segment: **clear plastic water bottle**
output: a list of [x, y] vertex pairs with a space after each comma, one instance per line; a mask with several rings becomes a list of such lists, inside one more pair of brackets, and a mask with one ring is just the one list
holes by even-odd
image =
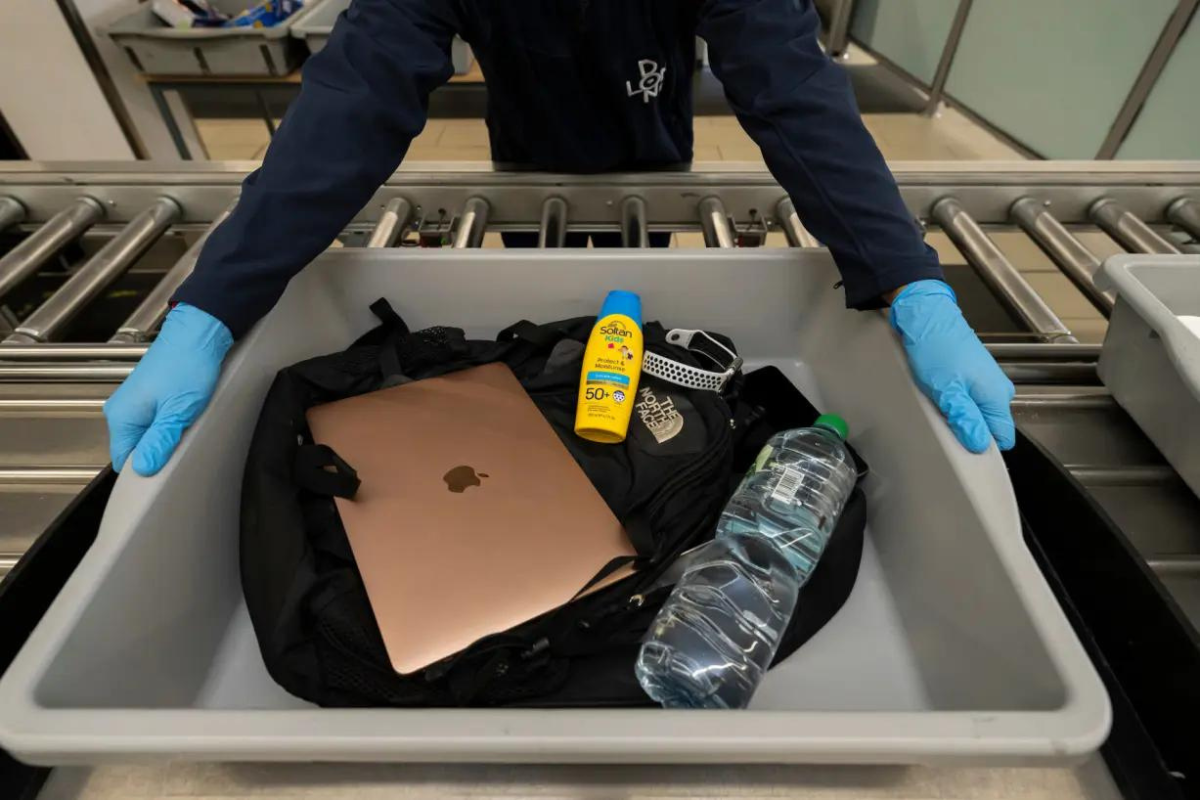
[[638, 680], [650, 697], [667, 707], [741, 708], [747, 705], [773, 658], [795, 609], [798, 593], [815, 568], [857, 479], [856, 465], [844, 442], [848, 432], [846, 423], [835, 415], [822, 415], [813, 427], [782, 432], [771, 438], [721, 515], [715, 540], [690, 559], [690, 563], [646, 635], [635, 667]]

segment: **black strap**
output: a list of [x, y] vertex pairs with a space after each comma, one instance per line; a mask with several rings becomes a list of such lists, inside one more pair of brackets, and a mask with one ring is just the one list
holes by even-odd
[[382, 387], [386, 388], [394, 383], [388, 379], [404, 375], [403, 367], [399, 357], [399, 345], [400, 339], [403, 335], [393, 332], [388, 335], [381, 344], [379, 352], [379, 365], [383, 382]]
[[355, 470], [327, 445], [321, 444], [301, 445], [297, 451], [294, 463], [294, 481], [302, 488], [319, 495], [338, 497], [349, 499], [354, 497], [361, 483]]
[[698, 334], [693, 336], [690, 343], [686, 349], [690, 352], [703, 356], [721, 371], [728, 370], [732, 368], [740, 368], [742, 362], [738, 357], [732, 343], [727, 340], [723, 342], [708, 332], [701, 330]]
[[540, 349], [551, 348], [563, 338], [563, 334], [550, 325], [537, 325], [527, 320], [522, 320], [500, 331], [497, 337], [497, 341], [502, 342], [511, 341], [515, 339], [523, 341]]
[[658, 553], [652, 526], [647, 518], [641, 512], [634, 512], [627, 515], [623, 525], [629, 539], [639, 557], [646, 559], [654, 558]]
[[451, 670], [448, 674], [448, 688], [456, 703], [463, 706], [470, 705], [480, 693], [507, 669], [507, 663], [511, 653], [511, 648], [498, 647], [484, 663], [472, 670]]
[[618, 570], [630, 564], [634, 564], [636, 570], [645, 560], [639, 556], [616, 556], [611, 559], [590, 579], [578, 590], [568, 603], [572, 602], [597, 584], [609, 577]]
[[624, 525], [627, 535], [637, 554], [636, 556], [617, 556], [612, 558], [577, 591], [569, 601], [558, 609], [556, 613], [623, 567], [633, 563], [635, 571], [655, 562], [656, 554], [651, 526], [642, 515], [635, 513], [628, 516]]
[[[769, 366], [746, 373], [735, 411], [735, 457], [733, 467], [733, 478], [737, 482], [772, 435], [779, 431], [809, 426], [821, 412], [804, 396], [778, 368]], [[858, 480], [862, 480], [869, 472], [869, 466], [852, 444], [847, 441], [847, 446], [855, 460]]]
[[399, 337], [408, 335], [410, 331], [403, 319], [391, 306], [387, 299], [381, 297], [369, 306], [370, 309], [381, 322], [386, 329]]
[[[556, 623], [564, 609], [590, 589], [625, 566], [635, 564], [635, 571], [646, 560], [639, 556], [619, 556], [611, 559], [565, 603], [552, 611], [546, 619], [543, 630], [548, 630], [547, 635], [531, 643], [528, 639], [506, 633], [497, 634], [473, 643], [463, 655], [469, 657], [471, 664], [476, 664], [482, 656], [488, 655], [487, 660], [481, 665], [463, 670], [454, 669], [462, 663], [462, 656], [451, 658], [427, 668], [425, 674], [427, 680], [437, 680], [445, 676], [449, 678], [449, 689], [459, 704], [468, 704], [502, 674], [509, 658], [514, 655], [524, 660], [547, 655], [556, 648], [553, 643], [561, 637], [554, 631]], [[599, 637], [608, 640], [608, 634]]]
[[382, 375], [387, 386], [387, 379], [403, 374], [403, 369], [399, 357], [399, 343], [401, 339], [410, 335], [410, 331], [403, 319], [391, 306], [385, 298], [380, 298], [370, 305], [370, 310], [381, 320], [382, 326], [387, 333], [380, 346], [379, 357], [379, 363]]

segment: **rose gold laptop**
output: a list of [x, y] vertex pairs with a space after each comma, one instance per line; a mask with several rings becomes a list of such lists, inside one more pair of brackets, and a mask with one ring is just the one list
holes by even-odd
[[617, 519], [506, 365], [491, 364], [310, 408], [306, 415], [316, 442], [329, 445], [357, 471], [361, 484], [355, 498], [335, 500], [391, 662], [399, 673], [413, 672], [457, 652], [484, 636], [501, 632], [570, 601], [613, 558], [635, 553]]

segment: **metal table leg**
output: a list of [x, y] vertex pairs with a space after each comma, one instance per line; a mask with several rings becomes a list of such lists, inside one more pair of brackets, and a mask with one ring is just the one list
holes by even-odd
[[833, 57], [838, 58], [842, 57], [846, 51], [849, 39], [848, 33], [853, 14], [854, 0], [836, 0], [829, 24], [828, 41], [827, 45], [829, 54]]
[[182, 131], [166, 98], [164, 88], [153, 82], [149, 82], [148, 87], [155, 103], [180, 157], [184, 160], [194, 160], [185, 140]]
[[960, 0], [933, 79], [931, 84], [929, 98], [926, 106], [922, 113], [927, 116], [931, 116], [937, 113], [944, 98], [945, 88], [953, 61], [956, 55], [966, 24], [972, 4], [972, 0]]
[[1116, 117], [1095, 158], [1099, 160], [1115, 158], [1123, 142], [1128, 135], [1151, 92], [1200, 7], [1200, 0], [1180, 0], [1164, 28]]
[[261, 90], [255, 88], [254, 95], [256, 100], [263, 114], [263, 119], [267, 128], [270, 137], [273, 138], [276, 132], [276, 128], [269, 103]]

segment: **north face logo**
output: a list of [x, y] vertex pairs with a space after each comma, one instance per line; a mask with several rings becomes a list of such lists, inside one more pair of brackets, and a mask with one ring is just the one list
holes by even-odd
[[631, 97], [641, 94], [644, 103], [648, 103], [650, 98], [658, 96], [664, 83], [666, 68], [665, 66], [660, 69], [655, 61], [647, 59], [642, 59], [637, 62], [641, 77], [636, 90], [630, 81], [626, 81], [627, 95]]
[[669, 397], [660, 400], [648, 386], [638, 390], [638, 401], [635, 407], [641, 421], [660, 445], [681, 434], [684, 426], [684, 418], [676, 407], [673, 399]]

